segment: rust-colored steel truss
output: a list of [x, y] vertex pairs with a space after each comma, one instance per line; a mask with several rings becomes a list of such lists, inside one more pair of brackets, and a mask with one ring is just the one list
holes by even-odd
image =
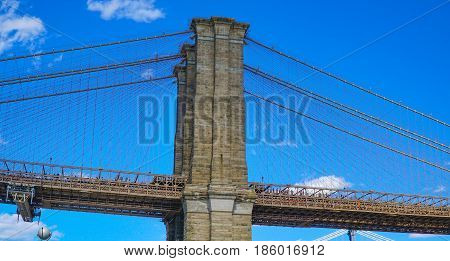
[[[183, 177], [147, 173], [51, 164], [0, 159], [0, 203], [9, 203], [17, 205], [24, 220], [32, 220], [33, 211], [29, 208], [43, 208], [152, 217], [163, 218], [181, 212], [181, 202], [185, 181]], [[259, 225], [302, 227], [324, 227], [369, 230], [426, 233], [450, 234], [450, 211], [449, 198], [340, 189], [316, 188], [301, 186], [249, 183], [249, 187], [255, 190], [257, 197], [253, 212], [253, 223]], [[27, 198], [28, 202], [23, 202], [22, 198]], [[32, 197], [28, 194], [33, 191]]]
[[2, 165], [0, 169], [0, 202], [9, 203], [15, 203], [8, 195], [8, 187], [24, 187], [33, 188], [35, 195], [33, 201], [33, 206], [46, 208], [129, 215], [157, 217], [163, 217], [169, 214], [178, 212], [182, 206], [180, 200], [185, 182], [183, 178], [169, 175], [156, 175], [148, 173], [70, 166], [30, 162], [1, 160]]
[[342, 189], [335, 189], [315, 188], [300, 186], [250, 183], [250, 187], [254, 188], [258, 196], [253, 211], [253, 224], [264, 225], [299, 227], [318, 227], [341, 228], [360, 230], [370, 230], [400, 232], [450, 234], [450, 210], [448, 198], [428, 196], [386, 193], [371, 191], [361, 191]]

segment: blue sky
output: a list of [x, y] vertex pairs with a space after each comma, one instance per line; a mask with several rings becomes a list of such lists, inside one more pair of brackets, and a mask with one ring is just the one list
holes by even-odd
[[[328, 70], [445, 121], [450, 121], [448, 101], [450, 97], [450, 52], [447, 47], [450, 40], [450, 4], [441, 5], [444, 1], [286, 1], [281, 3], [272, 1], [150, 1], [140, 0], [130, 5], [128, 0], [104, 1], [9, 1], [1, 2], [11, 7], [0, 10], [0, 25], [9, 19], [22, 22], [22, 32], [0, 28], [0, 57], [36, 51], [79, 46], [85, 43], [96, 43], [186, 30], [192, 17], [226, 16], [250, 23], [250, 36], [320, 67], [336, 62]], [[333, 134], [306, 123], [314, 145], [306, 147], [291, 144], [287, 141], [279, 146], [267, 146], [263, 144], [248, 145], [249, 177], [253, 180], [261, 180], [255, 173], [272, 173], [264, 176], [265, 181], [281, 183], [314, 183], [321, 177], [335, 177], [335, 181], [360, 189], [378, 188], [382, 190], [448, 196], [449, 179], [442, 173], [410, 161], [402, 161], [394, 166], [384, 159], [393, 156], [367, 146], [360, 146], [361, 153], [367, 153], [367, 158], [357, 163], [358, 155], [349, 156], [350, 144], [358, 145], [351, 140], [321, 144], [322, 139]], [[154, 219], [44, 210], [42, 221], [59, 233], [58, 240], [164, 240], [164, 224]], [[430, 136], [448, 144], [450, 140], [447, 130], [403, 112], [398, 112], [387, 105], [373, 100], [338, 84], [319, 77], [301, 83], [310, 89]], [[91, 151], [86, 158], [94, 166], [105, 165], [125, 169], [137, 167], [147, 158], [169, 150], [172, 144], [160, 144], [151, 148], [127, 147], [134, 136], [121, 132], [125, 138], [114, 147], [104, 146], [111, 151], [122, 149], [130, 155], [120, 163], [121, 156]], [[22, 159], [31, 154], [38, 159], [45, 158], [48, 153], [42, 146], [48, 140], [44, 136], [26, 151], [17, 149], [30, 141], [25, 138], [13, 138], [13, 131], [5, 131], [10, 121], [16, 121], [20, 115], [12, 113], [12, 107], [5, 107], [0, 112], [8, 115], [9, 119], [3, 121], [0, 130], [0, 156], [12, 155]], [[304, 69], [269, 55], [260, 56], [264, 52], [249, 44], [246, 48], [245, 62], [294, 82], [301, 79], [300, 71]], [[260, 227], [254, 226], [253, 233], [254, 240], [312, 240], [334, 231], [326, 229], [303, 229]], [[0, 205], [0, 213], [5, 223], [19, 231], [26, 228], [22, 223], [11, 223], [16, 207]], [[432, 160], [444, 165], [450, 164], [448, 157], [408, 144], [405, 149], [428, 156]], [[145, 169], [157, 173], [171, 173], [172, 155], [168, 155]], [[396, 240], [441, 240], [450, 238], [387, 233], [382, 234]], [[321, 106], [312, 103], [309, 108], [312, 114], [345, 123], [344, 119], [328, 116]], [[77, 58], [65, 56], [62, 64], [57, 57], [45, 62], [48, 68], [68, 65]], [[280, 148], [292, 155], [298, 156], [309, 163], [293, 163], [279, 152]], [[377, 177], [378, 169], [363, 166], [369, 156], [386, 175]], [[32, 239], [36, 229], [32, 226], [15, 239]], [[367, 129], [367, 134], [392, 142], [398, 142], [393, 138], [380, 136], [375, 130]], [[162, 42], [158, 47], [169, 53], [179, 47]], [[260, 80], [246, 78], [246, 88], [263, 84]], [[72, 108], [77, 117], [74, 124], [83, 124], [83, 113]], [[138, 91], [124, 103], [133, 106], [137, 96], [146, 92]], [[45, 119], [32, 124], [39, 126], [55, 124]], [[170, 119], [174, 119], [173, 105], [165, 109]], [[154, 72], [163, 73], [171, 70], [167, 68], [150, 68]], [[109, 113], [108, 101], [105, 97], [101, 109]], [[78, 159], [69, 157], [62, 163], [81, 163]], [[159, 127], [173, 130], [173, 121]], [[55, 148], [62, 148], [63, 141], [55, 139]], [[6, 230], [0, 221], [0, 240]], [[114, 118], [111, 126], [118, 126], [123, 123]], [[278, 163], [269, 163], [271, 157], [276, 157]], [[57, 162], [64, 154], [52, 156]], [[351, 128], [360, 129], [362, 125], [355, 123]], [[332, 156], [339, 159], [334, 162], [326, 159]], [[358, 176], [363, 169], [370, 174]], [[103, 147], [92, 142], [92, 148]], [[81, 57], [80, 64], [90, 59]], [[12, 147], [11, 139], [19, 143]], [[62, 136], [72, 137], [69, 131]], [[129, 4], [118, 9], [120, 3]], [[267, 86], [267, 92], [276, 87]], [[83, 164], [88, 164], [83, 154]], [[16, 68], [25, 68], [25, 63]], [[10, 69], [1, 69], [6, 74]], [[395, 172], [403, 173], [393, 177]], [[5, 92], [3, 98], [11, 93]]]

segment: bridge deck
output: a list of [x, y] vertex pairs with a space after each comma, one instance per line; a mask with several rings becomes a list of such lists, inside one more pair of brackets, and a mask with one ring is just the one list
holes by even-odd
[[[255, 190], [257, 196], [253, 213], [253, 223], [259, 225], [289, 226], [296, 227], [324, 227], [405, 232], [450, 234], [450, 210], [448, 198], [425, 196], [385, 193], [370, 191], [343, 190], [284, 185], [276, 185], [256, 183], [249, 183], [249, 187]], [[111, 170], [18, 161], [0, 160], [3, 164], [0, 168], [0, 203], [14, 203], [8, 196], [8, 186], [34, 187], [35, 193], [32, 206], [45, 208], [153, 217], [165, 217], [181, 210], [181, 201], [185, 178], [167, 175], [156, 175], [147, 173]]]
[[253, 212], [253, 224], [263, 225], [299, 227], [314, 227], [347, 228], [362, 230], [369, 230], [401, 232], [450, 234], [450, 210], [447, 198], [385, 193], [369, 191], [341, 190], [282, 185], [272, 185], [251, 183], [258, 195]]

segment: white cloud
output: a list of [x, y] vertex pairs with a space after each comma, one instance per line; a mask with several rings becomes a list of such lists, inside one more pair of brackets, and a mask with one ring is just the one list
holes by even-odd
[[16, 12], [18, 9], [20, 3], [16, 0], [3, 0], [0, 7], [0, 54], [13, 47], [14, 44], [19, 43], [27, 47], [31, 52], [35, 49], [37, 44], [41, 43], [40, 38], [45, 32], [45, 28], [40, 18], [27, 15], [18, 15]]
[[[40, 226], [46, 226], [42, 222], [38, 225], [38, 221], [30, 222], [24, 222], [19, 216], [19, 222], [16, 214], [0, 214], [0, 240], [25, 240], [29, 241], [38, 239], [36, 235], [38, 230]], [[51, 240], [56, 240], [60, 239], [63, 235], [62, 233], [56, 230], [56, 226], [52, 226], [48, 228], [52, 231], [52, 236]]]
[[63, 60], [63, 54], [61, 54], [57, 56], [52, 60], [53, 61], [47, 64], [49, 65], [46, 65], [50, 68], [52, 67], [57, 63], [58, 63]]
[[96, 11], [100, 12], [101, 18], [105, 20], [118, 19], [131, 19], [137, 22], [143, 22], [148, 23], [160, 18], [163, 18], [165, 15], [162, 10], [155, 7], [154, 4], [155, 0], [87, 0], [87, 6], [88, 10], [92, 11]]
[[148, 70], [144, 70], [141, 74], [141, 77], [144, 79], [149, 80], [153, 78], [154, 77], [154, 73], [152, 69], [146, 69]]
[[409, 238], [418, 239], [431, 238], [436, 236], [437, 235], [429, 234], [423, 234], [411, 233], [413, 234], [409, 234], [408, 238], [409, 236]]
[[446, 189], [446, 187], [442, 185], [438, 185], [440, 186], [436, 186], [438, 187], [432, 191], [435, 193], [437, 193], [444, 192]]
[[63, 57], [63, 55], [61, 54], [52, 60], [55, 62], [59, 62], [62, 61]]
[[312, 187], [322, 188], [339, 189], [349, 188], [352, 184], [348, 182], [342, 177], [338, 177], [334, 175], [330, 175], [328, 176], [322, 176], [318, 178], [306, 181], [300, 185], [302, 185]]
[[[317, 188], [326, 188], [331, 190], [323, 190], [319, 193], [315, 193], [316, 192], [314, 189], [306, 189], [306, 193], [311, 194], [313, 193], [318, 196], [322, 196], [327, 195], [333, 192], [332, 190], [337, 189], [342, 189], [349, 188], [352, 184], [348, 182], [342, 177], [338, 177], [334, 175], [331, 175], [327, 176], [322, 176], [318, 178], [314, 179], [308, 180], [302, 183], [297, 183], [294, 185], [299, 186], [303, 186]], [[295, 191], [295, 189], [292, 190]]]

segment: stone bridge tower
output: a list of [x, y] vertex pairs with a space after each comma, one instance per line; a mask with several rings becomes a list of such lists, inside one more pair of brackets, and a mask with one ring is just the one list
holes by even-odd
[[251, 240], [251, 216], [255, 196], [254, 191], [248, 189], [247, 171], [245, 149], [245, 106], [243, 94], [243, 52], [244, 38], [249, 24], [240, 23], [228, 18], [214, 17], [210, 19], [192, 19], [191, 28], [195, 33], [195, 45], [183, 45], [182, 51], [186, 56], [185, 62], [174, 69], [178, 82], [177, 121], [176, 125], [174, 174], [186, 176], [188, 181], [183, 194], [183, 212], [176, 216], [165, 219], [168, 240]]

